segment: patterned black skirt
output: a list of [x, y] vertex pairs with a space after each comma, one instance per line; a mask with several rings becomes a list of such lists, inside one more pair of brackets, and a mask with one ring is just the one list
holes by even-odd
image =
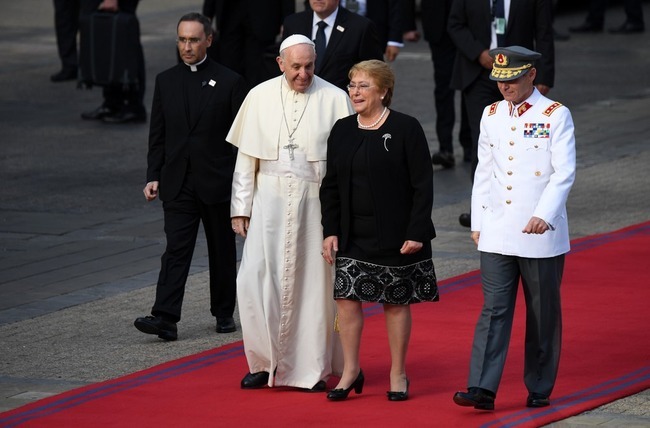
[[422, 302], [431, 302], [439, 300], [437, 281], [433, 261], [428, 259], [410, 265], [393, 267], [374, 264], [345, 257], [337, 257], [336, 262], [336, 268], [334, 288], [334, 298], [361, 301], [403, 305]]

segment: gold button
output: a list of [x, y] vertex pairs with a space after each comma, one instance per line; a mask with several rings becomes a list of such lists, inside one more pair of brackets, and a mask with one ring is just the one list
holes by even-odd
[[512, 186], [508, 185], [507, 188], [507, 190], [512, 190]]
[[514, 173], [512, 171], [508, 171], [507, 174], [507, 175], [511, 175]]
[[517, 130], [516, 129], [516, 126], [512, 126], [511, 129], [513, 131]]
[[511, 162], [514, 158], [513, 156], [509, 156], [508, 158]]
[[541, 176], [541, 172], [540, 171], [536, 171], [535, 174], [535, 176]]
[[512, 146], [514, 146], [515, 142], [514, 141], [510, 141], [509, 144]]
[[506, 204], [511, 204], [511, 200], [506, 200]]

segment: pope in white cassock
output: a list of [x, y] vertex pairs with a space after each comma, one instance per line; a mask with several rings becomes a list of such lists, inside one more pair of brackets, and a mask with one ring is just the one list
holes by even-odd
[[233, 231], [246, 238], [237, 279], [237, 295], [246, 357], [250, 371], [242, 380], [241, 387], [245, 389], [267, 386], [290, 386], [315, 391], [325, 391], [325, 381], [330, 374], [340, 374], [342, 366], [338, 337], [334, 331], [335, 308], [331, 267], [325, 262], [320, 253], [323, 236], [320, 218], [319, 186], [325, 174], [327, 138], [334, 122], [353, 113], [349, 98], [345, 92], [314, 75], [315, 50], [313, 41], [302, 35], [291, 35], [282, 43], [277, 61], [283, 75], [261, 83], [250, 91], [235, 119], [226, 140], [239, 148], [232, 186], [231, 212]]

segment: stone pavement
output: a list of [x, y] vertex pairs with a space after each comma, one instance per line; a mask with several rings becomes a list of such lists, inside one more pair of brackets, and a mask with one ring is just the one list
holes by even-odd
[[[109, 379], [241, 339], [239, 332], [217, 336], [207, 303], [207, 266], [205, 241], [199, 240], [185, 298], [183, 319], [179, 324], [180, 341], [167, 343], [137, 332], [131, 325], [135, 317], [147, 314], [152, 303], [160, 256], [163, 251], [162, 210], [158, 202], [147, 204], [142, 196], [148, 125], [113, 126], [81, 121], [79, 112], [96, 107], [101, 99], [100, 89], [76, 90], [74, 82], [51, 84], [48, 76], [58, 70], [51, 3], [24, 0], [3, 4], [0, 79], [0, 221], [0, 412], [82, 385]], [[650, 161], [650, 32], [638, 35], [616, 36], [607, 34], [573, 35], [569, 41], [557, 43], [557, 79], [550, 96], [571, 108], [576, 126], [579, 172], [568, 204], [573, 239], [650, 220], [648, 165]], [[478, 268], [477, 254], [466, 230], [457, 223], [458, 214], [468, 209], [470, 192], [469, 168], [459, 160], [456, 169], [435, 171], [436, 199], [432, 216], [439, 235], [432, 243], [438, 276], [443, 279]], [[426, 43], [409, 43], [393, 66], [398, 77], [393, 108], [416, 116], [424, 126], [433, 151], [437, 149], [434, 128], [432, 68]], [[174, 31], [177, 18], [187, 11], [200, 10], [201, 2], [163, 0], [142, 3], [139, 9], [148, 80], [146, 104], [150, 105], [155, 74], [175, 63]], [[603, 426], [650, 426], [650, 391], [646, 391], [557, 423], [554, 427]], [[554, 25], [561, 31], [584, 20], [583, 11], [559, 14]], [[608, 10], [607, 26], [623, 22], [621, 5]], [[650, 6], [645, 2], [646, 17], [650, 16]]]

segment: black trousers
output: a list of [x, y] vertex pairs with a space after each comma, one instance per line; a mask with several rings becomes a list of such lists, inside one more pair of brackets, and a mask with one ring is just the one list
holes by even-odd
[[79, 28], [80, 0], [53, 0], [54, 6], [55, 29], [58, 53], [63, 69], [70, 70], [76, 70], [78, 66], [77, 39], [77, 35]]
[[490, 70], [485, 69], [473, 83], [463, 90], [463, 96], [467, 111], [469, 126], [471, 131], [472, 145], [472, 158], [471, 179], [473, 183], [474, 175], [478, 162], [477, 155], [480, 130], [480, 123], [483, 111], [485, 107], [495, 102], [503, 99], [496, 82], [489, 79]]
[[[642, 3], [642, 0], [624, 0], [624, 8], [626, 16], [626, 21], [631, 24], [644, 26]], [[603, 26], [608, 0], [591, 0], [589, 4], [589, 11], [586, 20], [589, 23], [598, 26]]]
[[[453, 153], [453, 129], [456, 121], [455, 108], [455, 90], [450, 87], [456, 48], [449, 36], [445, 35], [439, 43], [429, 43], [434, 70], [434, 98], [436, 110], [436, 131], [440, 151]], [[459, 141], [468, 158], [471, 153], [472, 145], [471, 132], [468, 121], [464, 99], [461, 103], [461, 116], [459, 136]]]
[[184, 293], [198, 232], [199, 223], [203, 222], [208, 248], [210, 280], [210, 306], [211, 314], [216, 317], [232, 317], [236, 302], [236, 254], [235, 235], [231, 228], [230, 211], [230, 201], [209, 205], [203, 203], [196, 193], [193, 181], [195, 177], [189, 172], [180, 193], [174, 200], [163, 202], [164, 216], [164, 226], [167, 242], [165, 253], [161, 256], [161, 268], [156, 290], [156, 297], [152, 312], [153, 316], [160, 316], [172, 322], [178, 322], [181, 317], [181, 309]]

